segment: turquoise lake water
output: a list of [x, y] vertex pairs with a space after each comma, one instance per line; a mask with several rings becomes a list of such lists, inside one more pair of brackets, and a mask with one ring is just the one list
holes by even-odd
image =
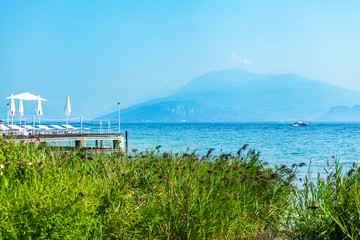
[[[128, 142], [129, 152], [133, 149], [138, 149], [138, 152], [154, 149], [156, 146], [161, 145], [161, 151], [177, 153], [178, 152], [182, 153], [187, 151], [191, 153], [196, 149], [198, 154], [206, 154], [210, 148], [216, 148], [213, 154], [218, 155], [220, 151], [236, 153], [244, 144], [249, 144], [248, 149], [254, 149], [260, 152], [260, 159], [272, 166], [276, 164], [280, 166], [284, 164], [290, 166], [294, 163], [298, 164], [304, 162], [308, 165], [311, 159], [312, 165], [312, 176], [315, 176], [318, 172], [325, 173], [324, 168], [327, 168], [327, 161], [329, 158], [330, 164], [334, 161], [331, 156], [335, 156], [339, 158], [341, 163], [345, 170], [349, 169], [353, 162], [360, 162], [360, 123], [314, 123], [310, 122], [308, 127], [293, 127], [286, 123], [121, 123], [121, 130], [122, 134], [128, 131]], [[94, 131], [99, 131], [99, 123], [93, 123], [89, 124], [85, 123], [82, 126], [89, 127]], [[112, 132], [118, 132], [118, 123], [114, 121], [110, 126]], [[304, 176], [308, 169], [307, 167], [303, 167], [300, 171], [300, 176]], [[103, 132], [109, 131], [108, 123], [104, 122], [103, 127]], [[80, 127], [79, 123], [74, 122], [72, 125]]]
[[[152, 149], [159, 145], [163, 146], [161, 151], [186, 152], [189, 147], [189, 153], [198, 148], [197, 153], [204, 154], [211, 148], [216, 148], [215, 154], [219, 154], [220, 151], [236, 153], [244, 144], [249, 144], [249, 148], [259, 151], [262, 160], [267, 162], [271, 165], [290, 165], [303, 162], [308, 164], [311, 159], [313, 174], [319, 173], [324, 173], [324, 169], [327, 165], [327, 160], [334, 161], [331, 157], [333, 155], [338, 157], [342, 165], [347, 169], [354, 162], [359, 162], [360, 158], [360, 123], [311, 123], [306, 127], [292, 127], [287, 123], [126, 123], [121, 124], [121, 132], [128, 131], [128, 143], [129, 149], [137, 149], [141, 151]], [[306, 167], [301, 170], [302, 174], [307, 171]], [[117, 128], [114, 124], [113, 129]]]

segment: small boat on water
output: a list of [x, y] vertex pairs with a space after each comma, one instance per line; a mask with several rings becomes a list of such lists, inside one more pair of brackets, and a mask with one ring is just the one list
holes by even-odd
[[289, 125], [291, 126], [308, 126], [308, 123], [307, 123], [300, 121], [296, 121], [298, 122], [294, 122]]

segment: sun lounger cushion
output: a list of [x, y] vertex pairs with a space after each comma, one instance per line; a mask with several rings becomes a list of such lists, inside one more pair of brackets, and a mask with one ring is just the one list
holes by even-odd
[[75, 130], [79, 128], [76, 128], [70, 125], [66, 124], [61, 126], [65, 127], [67, 130]]
[[0, 131], [7, 131], [11, 128], [6, 127], [4, 124], [0, 124]]
[[22, 127], [28, 130], [31, 130], [36, 129], [32, 126], [28, 125], [25, 125]]
[[36, 126], [40, 129], [38, 130], [52, 130], [50, 128], [44, 125], [38, 125]]
[[49, 125], [52, 127], [56, 130], [64, 130], [66, 129], [58, 125]]
[[16, 125], [8, 125], [9, 128], [13, 130], [20, 130], [18, 131], [22, 130], [22, 128]]

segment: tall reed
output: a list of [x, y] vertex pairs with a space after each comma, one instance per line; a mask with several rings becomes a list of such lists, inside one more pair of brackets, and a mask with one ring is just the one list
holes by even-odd
[[360, 217], [359, 213], [360, 207], [360, 168], [354, 163], [348, 172], [345, 174], [338, 158], [332, 157], [334, 162], [331, 166], [329, 160], [326, 169], [327, 176], [321, 176], [319, 173], [315, 182], [311, 182], [311, 166], [309, 166], [309, 172], [305, 179], [302, 188], [293, 194], [291, 207], [292, 213], [288, 219], [288, 228], [292, 238], [297, 239], [360, 239]]
[[131, 156], [125, 156], [121, 154], [104, 155], [58, 149], [42, 148], [34, 150], [28, 146], [22, 146], [0, 141], [0, 164], [4, 166], [0, 178], [0, 238], [5, 239], [168, 239], [240, 239], [249, 238], [268, 239], [284, 235], [284, 223], [289, 213], [289, 197], [294, 189], [294, 178], [297, 168], [277, 167], [269, 167], [260, 161], [259, 154], [252, 150], [245, 153], [246, 146], [240, 149], [237, 155], [223, 153], [219, 156], [212, 156], [211, 150], [206, 156], [200, 156], [195, 153], [174, 154], [162, 153], [158, 151], [144, 152]]
[[137, 153], [135, 149], [130, 157], [117, 153], [108, 155], [56, 148], [39, 148], [35, 150], [27, 145], [23, 146], [0, 140], [0, 239], [360, 239], [360, 169], [355, 162], [349, 171], [345, 172], [338, 159], [334, 158], [332, 163], [328, 162], [325, 176], [318, 175], [313, 182], [311, 178], [311, 163], [308, 174], [302, 183], [295, 179], [299, 165], [285, 166], [269, 166], [261, 161], [258, 153], [253, 150], [246, 151], [247, 144], [238, 150], [236, 155], [225, 153], [216, 156], [212, 156], [213, 148], [204, 157], [194, 153], [171, 154], [162, 151], [157, 147], [154, 151]]

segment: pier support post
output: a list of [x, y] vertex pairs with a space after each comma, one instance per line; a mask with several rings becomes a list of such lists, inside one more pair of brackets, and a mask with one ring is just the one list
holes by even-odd
[[128, 154], [128, 133], [129, 132], [125, 131], [125, 152], [127, 156]]
[[78, 148], [85, 148], [86, 146], [86, 139], [85, 138], [81, 138], [81, 140], [76, 140], [75, 143], [75, 147]]
[[125, 144], [124, 143], [124, 137], [121, 137], [120, 135], [120, 149], [124, 151], [125, 147], [124, 149]]
[[87, 139], [83, 138], [81, 140], [81, 148], [86, 148], [86, 140]]
[[113, 140], [113, 149], [119, 149], [124, 150], [124, 137], [119, 136], [119, 139]]
[[95, 147], [97, 150], [98, 146], [98, 140], [95, 140]]
[[118, 140], [113, 140], [113, 149], [119, 149], [120, 147], [120, 141]]

